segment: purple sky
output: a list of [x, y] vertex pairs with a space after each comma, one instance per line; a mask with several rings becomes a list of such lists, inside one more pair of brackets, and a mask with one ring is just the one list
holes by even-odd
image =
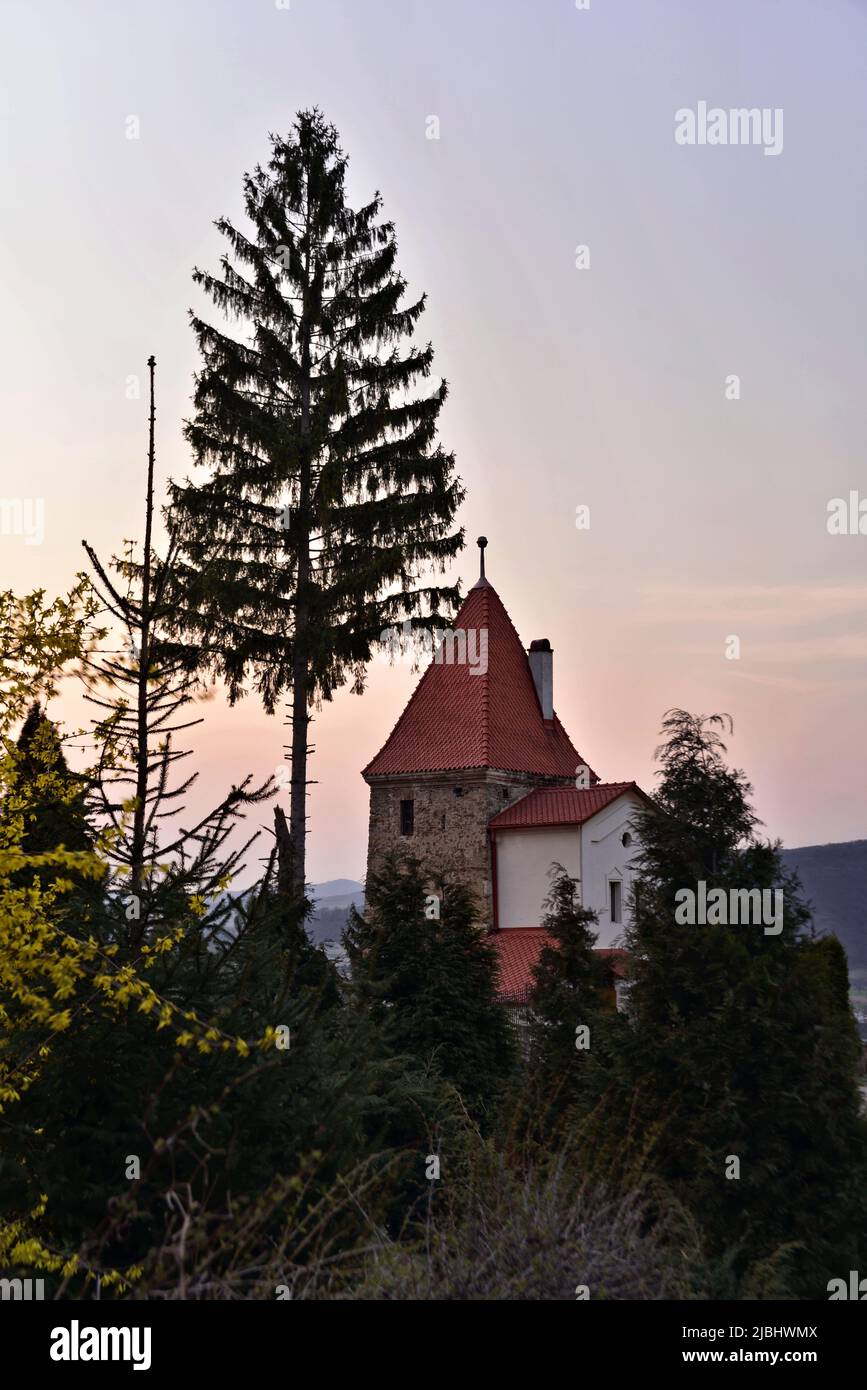
[[[422, 328], [452, 389], [440, 426], [469, 492], [462, 516], [471, 545], [456, 568], [467, 586], [477, 575], [476, 535], [489, 536], [488, 571], [525, 642], [546, 635], [554, 647], [555, 705], [575, 743], [606, 780], [635, 777], [650, 791], [660, 714], [671, 705], [733, 714], [732, 758], [749, 772], [766, 829], [790, 845], [865, 837], [867, 535], [828, 535], [828, 501], [866, 488], [865, 425], [867, 11], [849, 0], [731, 0], [719, 6], [687, 0], [592, 0], [586, 12], [565, 0], [290, 0], [186, 0], [172, 7], [118, 0], [5, 0], [0, 51], [2, 499], [44, 499], [44, 543], [0, 534], [3, 585], [62, 591], [82, 565], [81, 536], [108, 554], [139, 529], [147, 402], [127, 398], [127, 379], [158, 357], [159, 478], [187, 473], [190, 461], [181, 433], [197, 357], [185, 310], [197, 301], [190, 268], [214, 265], [222, 246], [211, 220], [240, 214], [240, 175], [267, 152], [268, 130], [286, 131], [297, 108], [318, 103], [342, 133], [356, 203], [378, 188], [397, 227], [402, 273], [430, 298]], [[368, 794], [359, 774], [402, 710], [416, 677], [376, 662], [364, 698], [343, 694], [316, 718], [309, 878], [362, 875]], [[198, 738], [201, 804], [250, 770], [264, 777], [280, 763], [285, 730], [251, 699], [232, 712], [216, 697]], [[776, 158], [756, 146], [682, 146], [675, 141], [675, 113], [705, 100], [710, 107], [783, 110], [784, 146]], [[590, 506], [590, 530], [575, 529], [577, 506]], [[725, 399], [729, 375], [740, 376], [740, 400]], [[577, 246], [590, 246], [590, 268], [576, 269]], [[725, 658], [730, 635], [740, 637], [740, 660]], [[435, 114], [441, 138], [425, 138]]]

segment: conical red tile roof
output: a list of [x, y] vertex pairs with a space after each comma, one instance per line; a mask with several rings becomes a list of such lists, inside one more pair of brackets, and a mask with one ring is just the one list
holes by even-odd
[[[372, 777], [430, 771], [492, 768], [556, 778], [574, 778], [578, 767], [584, 763], [556, 716], [544, 720], [526, 652], [504, 606], [493, 587], [483, 578], [470, 590], [453, 628], [488, 633], [487, 671], [476, 674], [471, 664], [447, 664], [448, 650], [441, 662], [431, 662], [385, 744], [364, 770], [363, 776]], [[471, 651], [479, 652], [479, 638]]]

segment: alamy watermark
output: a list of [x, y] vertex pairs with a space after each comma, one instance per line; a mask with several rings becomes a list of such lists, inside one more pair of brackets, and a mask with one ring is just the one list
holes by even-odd
[[779, 935], [783, 928], [784, 894], [782, 889], [736, 889], [708, 888], [706, 881], [699, 881], [695, 889], [687, 888], [678, 889], [675, 894], [676, 907], [675, 922], [679, 925], [707, 925], [714, 926], [763, 925], [765, 935]]
[[399, 662], [416, 662], [426, 657], [437, 665], [460, 665], [469, 667], [471, 675], [485, 675], [488, 668], [488, 629], [414, 629], [407, 619], [400, 628], [393, 627], [382, 630], [379, 638], [381, 659], [392, 664]]
[[840, 498], [830, 499], [827, 504], [826, 529], [830, 535], [867, 535], [867, 498], [861, 499], [858, 490], [849, 490], [848, 499]]
[[858, 1270], [850, 1270], [848, 1282], [842, 1278], [834, 1278], [829, 1281], [826, 1287], [829, 1295], [829, 1301], [849, 1300], [858, 1301], [867, 1301], [867, 1278], [860, 1278]]
[[44, 1286], [45, 1282], [43, 1278], [34, 1279], [28, 1278], [5, 1278], [0, 1278], [0, 1300], [22, 1300], [27, 1301], [44, 1300], [45, 1296]]
[[33, 546], [43, 544], [45, 532], [45, 504], [43, 498], [0, 498], [0, 535], [23, 537], [25, 545]]
[[131, 1362], [134, 1371], [147, 1370], [151, 1367], [151, 1328], [139, 1326], [81, 1326], [77, 1319], [73, 1319], [69, 1327], [59, 1326], [52, 1329], [49, 1356], [54, 1361], [120, 1361]]
[[783, 108], [735, 108], [727, 110], [709, 106], [704, 100], [697, 102], [697, 108], [680, 108], [675, 113], [675, 141], [680, 145], [751, 145], [763, 147], [765, 156], [777, 156], [783, 151]]

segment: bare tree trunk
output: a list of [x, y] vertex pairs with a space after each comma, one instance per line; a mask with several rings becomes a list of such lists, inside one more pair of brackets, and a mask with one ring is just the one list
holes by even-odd
[[146, 825], [149, 755], [148, 722], [148, 674], [150, 662], [151, 618], [151, 560], [155, 450], [155, 398], [154, 381], [155, 359], [152, 355], [148, 360], [150, 383], [149, 441], [144, 548], [140, 614], [137, 692], [137, 735], [135, 752], [136, 770], [136, 796], [131, 841], [131, 892], [137, 896], [141, 894], [146, 853]]
[[281, 896], [292, 897], [295, 888], [293, 866], [294, 856], [292, 840], [284, 811], [279, 805], [274, 807], [274, 821], [277, 863], [276, 883], [277, 891]]

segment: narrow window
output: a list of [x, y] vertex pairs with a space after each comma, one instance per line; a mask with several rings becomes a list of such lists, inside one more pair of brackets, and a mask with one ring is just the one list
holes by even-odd
[[446, 828], [446, 816], [444, 812], [441, 816], [441, 829], [444, 831]]
[[414, 829], [414, 801], [410, 799], [400, 801], [400, 834], [403, 836], [412, 836]]
[[610, 918], [612, 923], [620, 923], [622, 919], [622, 883], [618, 880], [609, 880], [609, 896]]

